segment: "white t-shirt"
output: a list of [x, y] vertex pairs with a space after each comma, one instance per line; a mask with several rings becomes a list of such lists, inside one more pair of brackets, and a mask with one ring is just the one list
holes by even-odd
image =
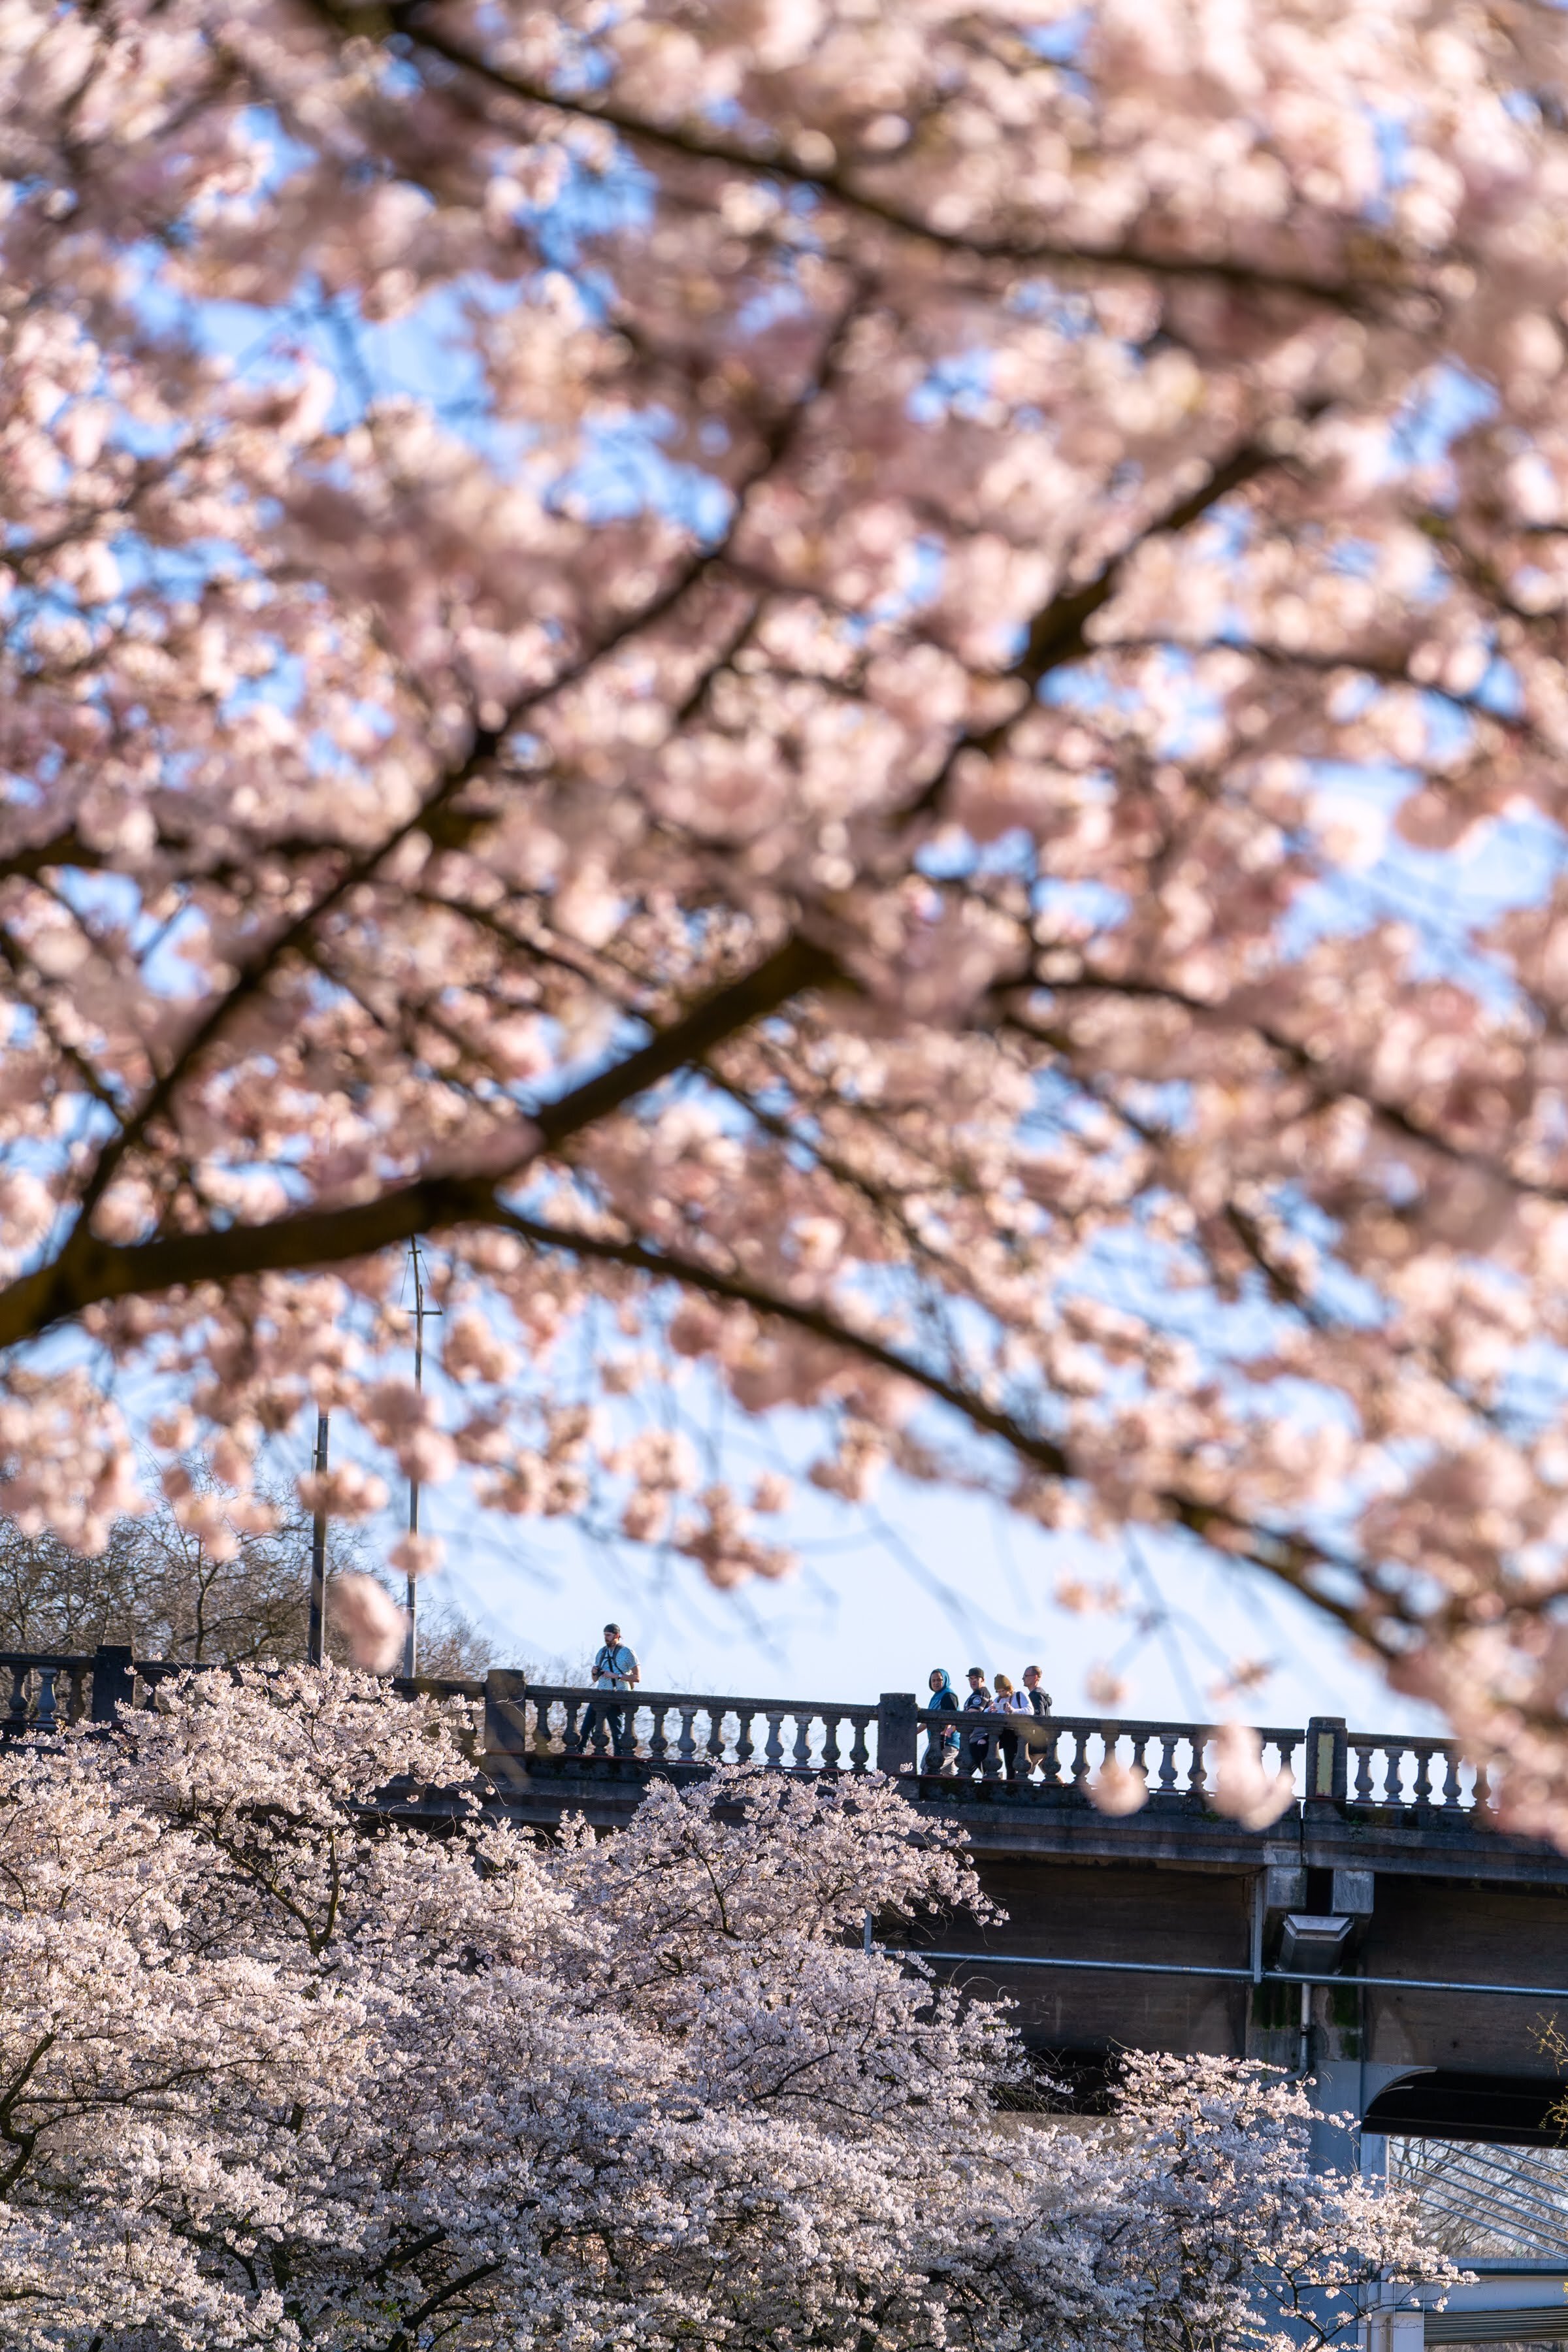
[[632, 1685], [632, 1678], [639, 1673], [638, 1662], [630, 1648], [624, 1644], [602, 1645], [595, 1659], [593, 1672], [595, 1687], [601, 1689], [629, 1689]]

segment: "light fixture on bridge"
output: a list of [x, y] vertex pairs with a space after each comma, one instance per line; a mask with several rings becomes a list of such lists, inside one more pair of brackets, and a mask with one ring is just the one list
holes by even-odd
[[1288, 1972], [1337, 1971], [1347, 1953], [1352, 1930], [1358, 1923], [1352, 1916], [1339, 1913], [1321, 1915], [1289, 1913], [1283, 1919], [1279, 1965]]

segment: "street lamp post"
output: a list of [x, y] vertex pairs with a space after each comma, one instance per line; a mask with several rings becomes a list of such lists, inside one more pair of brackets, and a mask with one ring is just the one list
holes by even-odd
[[318, 1496], [314, 1514], [310, 1590], [308, 1646], [309, 1664], [319, 1668], [324, 1662], [326, 1557], [326, 1508], [320, 1490], [328, 1468], [329, 1415], [325, 1409], [319, 1409], [314, 1467], [318, 1485]]
[[[419, 1239], [414, 1238], [411, 1248], [415, 1297], [415, 1379], [416, 1392], [423, 1392], [423, 1324], [426, 1315], [438, 1315], [442, 1310], [426, 1306]], [[411, 1573], [406, 1577], [405, 1592], [406, 1623], [403, 1671], [405, 1677], [412, 1677], [417, 1673], [417, 1591], [416, 1577]], [[419, 1533], [420, 1483], [416, 1475], [411, 1475], [409, 1485], [408, 1532], [413, 1537]]]

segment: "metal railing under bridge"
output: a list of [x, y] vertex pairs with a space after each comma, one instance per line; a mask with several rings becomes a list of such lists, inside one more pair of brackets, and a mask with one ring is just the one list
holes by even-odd
[[[456, 1699], [469, 1710], [474, 1748], [536, 1778], [680, 1779], [721, 1763], [746, 1763], [798, 1773], [889, 1773], [918, 1780], [921, 1793], [952, 1803], [999, 1797], [1027, 1804], [1090, 1806], [1097, 1779], [1110, 1759], [1145, 1775], [1149, 1811], [1208, 1811], [1213, 1797], [1216, 1725], [1089, 1717], [935, 1713], [921, 1707], [914, 1693], [884, 1693], [874, 1704], [643, 1690], [627, 1695], [526, 1681], [520, 1673], [497, 1668], [481, 1680], [394, 1679], [394, 1690]], [[1297, 1801], [1454, 1820], [1488, 1809], [1488, 1779], [1451, 1742], [1432, 1737], [1352, 1732], [1338, 1718], [1316, 1717], [1302, 1727], [1258, 1727], [1263, 1769], [1290, 1773]], [[0, 1652], [0, 1738], [44, 1734], [79, 1721], [112, 1722], [120, 1706], [156, 1706], [160, 1686], [189, 1669], [177, 1662], [134, 1659], [128, 1649], [107, 1645], [87, 1654]]]

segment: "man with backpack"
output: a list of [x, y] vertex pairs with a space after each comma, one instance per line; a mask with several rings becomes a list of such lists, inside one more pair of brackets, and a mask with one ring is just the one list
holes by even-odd
[[[591, 1671], [593, 1685], [596, 1691], [629, 1694], [640, 1681], [640, 1666], [635, 1653], [622, 1642], [620, 1626], [611, 1622], [604, 1626], [604, 1641], [594, 1660]], [[616, 1755], [626, 1753], [628, 1710], [602, 1700], [585, 1709], [582, 1735], [584, 1753], [600, 1725], [608, 1730]]]

